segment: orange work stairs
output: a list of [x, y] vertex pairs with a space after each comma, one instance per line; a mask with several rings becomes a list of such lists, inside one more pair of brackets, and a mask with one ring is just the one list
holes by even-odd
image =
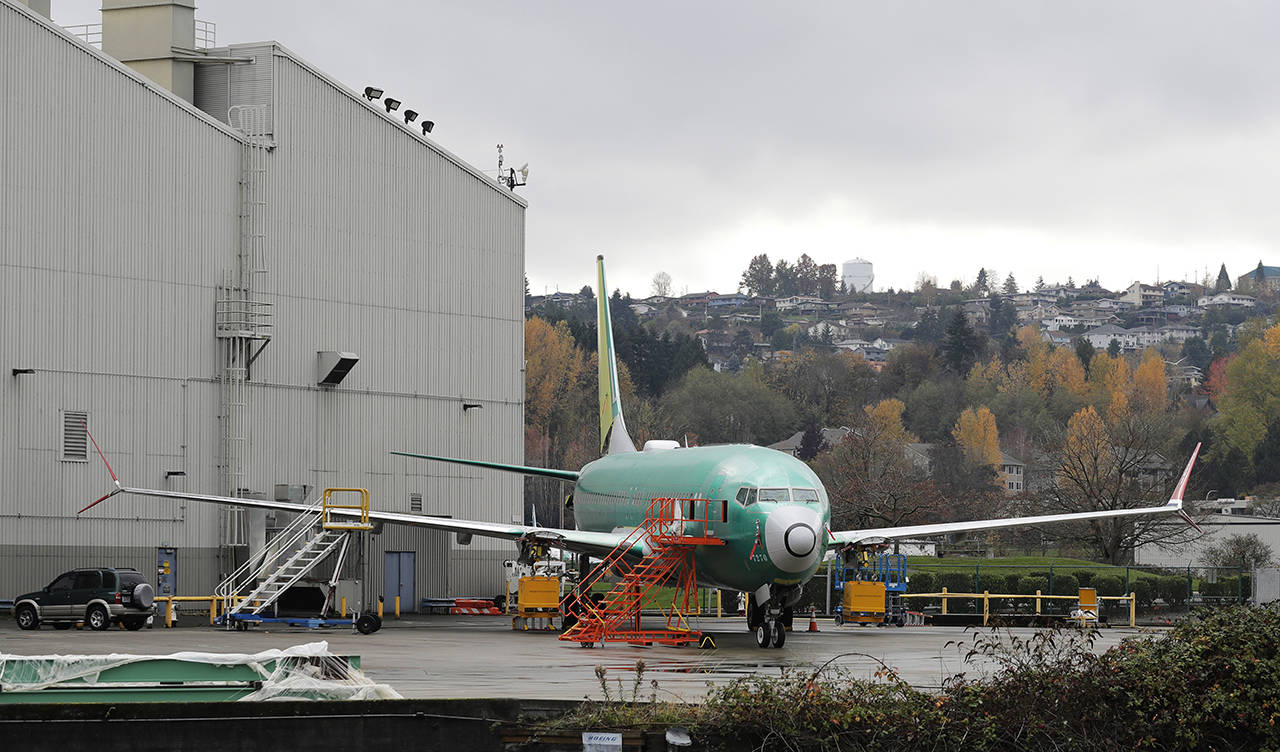
[[[578, 621], [560, 636], [561, 640], [576, 641], [585, 646], [608, 642], [678, 645], [700, 642], [701, 633], [690, 626], [685, 616], [696, 606], [697, 583], [694, 559], [695, 546], [723, 546], [725, 541], [713, 535], [713, 523], [726, 522], [727, 502], [720, 500], [677, 498], [655, 498], [648, 507], [644, 521], [621, 542], [561, 604], [562, 613], [567, 613], [575, 598]], [[666, 621], [665, 627], [646, 629], [641, 624], [642, 607], [653, 604], [660, 610]], [[593, 587], [611, 572], [621, 577], [599, 602], [588, 597]], [[654, 603], [659, 587], [674, 585], [676, 590], [669, 608]], [[627, 557], [637, 544], [643, 544], [651, 552], [634, 565]]]

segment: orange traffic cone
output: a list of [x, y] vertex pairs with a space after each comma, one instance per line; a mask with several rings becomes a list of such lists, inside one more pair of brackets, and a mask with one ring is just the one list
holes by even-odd
[[816, 620], [815, 607], [811, 606], [810, 623], [809, 621], [808, 632], [819, 632]]

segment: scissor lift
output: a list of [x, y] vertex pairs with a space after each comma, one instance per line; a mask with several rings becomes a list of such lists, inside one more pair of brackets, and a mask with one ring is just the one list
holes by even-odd
[[835, 609], [834, 623], [891, 624], [901, 626], [906, 623], [906, 609], [901, 596], [907, 591], [906, 555], [885, 553], [876, 555], [863, 548], [849, 558], [844, 559], [835, 571], [833, 588], [842, 594], [841, 602]]

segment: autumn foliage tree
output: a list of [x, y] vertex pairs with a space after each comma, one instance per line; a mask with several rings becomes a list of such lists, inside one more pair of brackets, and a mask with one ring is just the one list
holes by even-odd
[[980, 406], [976, 411], [972, 408], [968, 408], [962, 412], [952, 432], [953, 437], [971, 461], [988, 465], [996, 469], [1001, 465], [1002, 459], [995, 416], [986, 406]]

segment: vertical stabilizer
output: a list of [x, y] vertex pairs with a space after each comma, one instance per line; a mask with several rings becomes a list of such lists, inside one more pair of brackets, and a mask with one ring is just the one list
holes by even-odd
[[633, 443], [627, 432], [623, 417], [610, 315], [608, 290], [605, 280], [603, 256], [597, 256], [598, 274], [598, 318], [597, 322], [598, 346], [598, 372], [601, 428], [601, 453], [608, 454], [636, 451]]

